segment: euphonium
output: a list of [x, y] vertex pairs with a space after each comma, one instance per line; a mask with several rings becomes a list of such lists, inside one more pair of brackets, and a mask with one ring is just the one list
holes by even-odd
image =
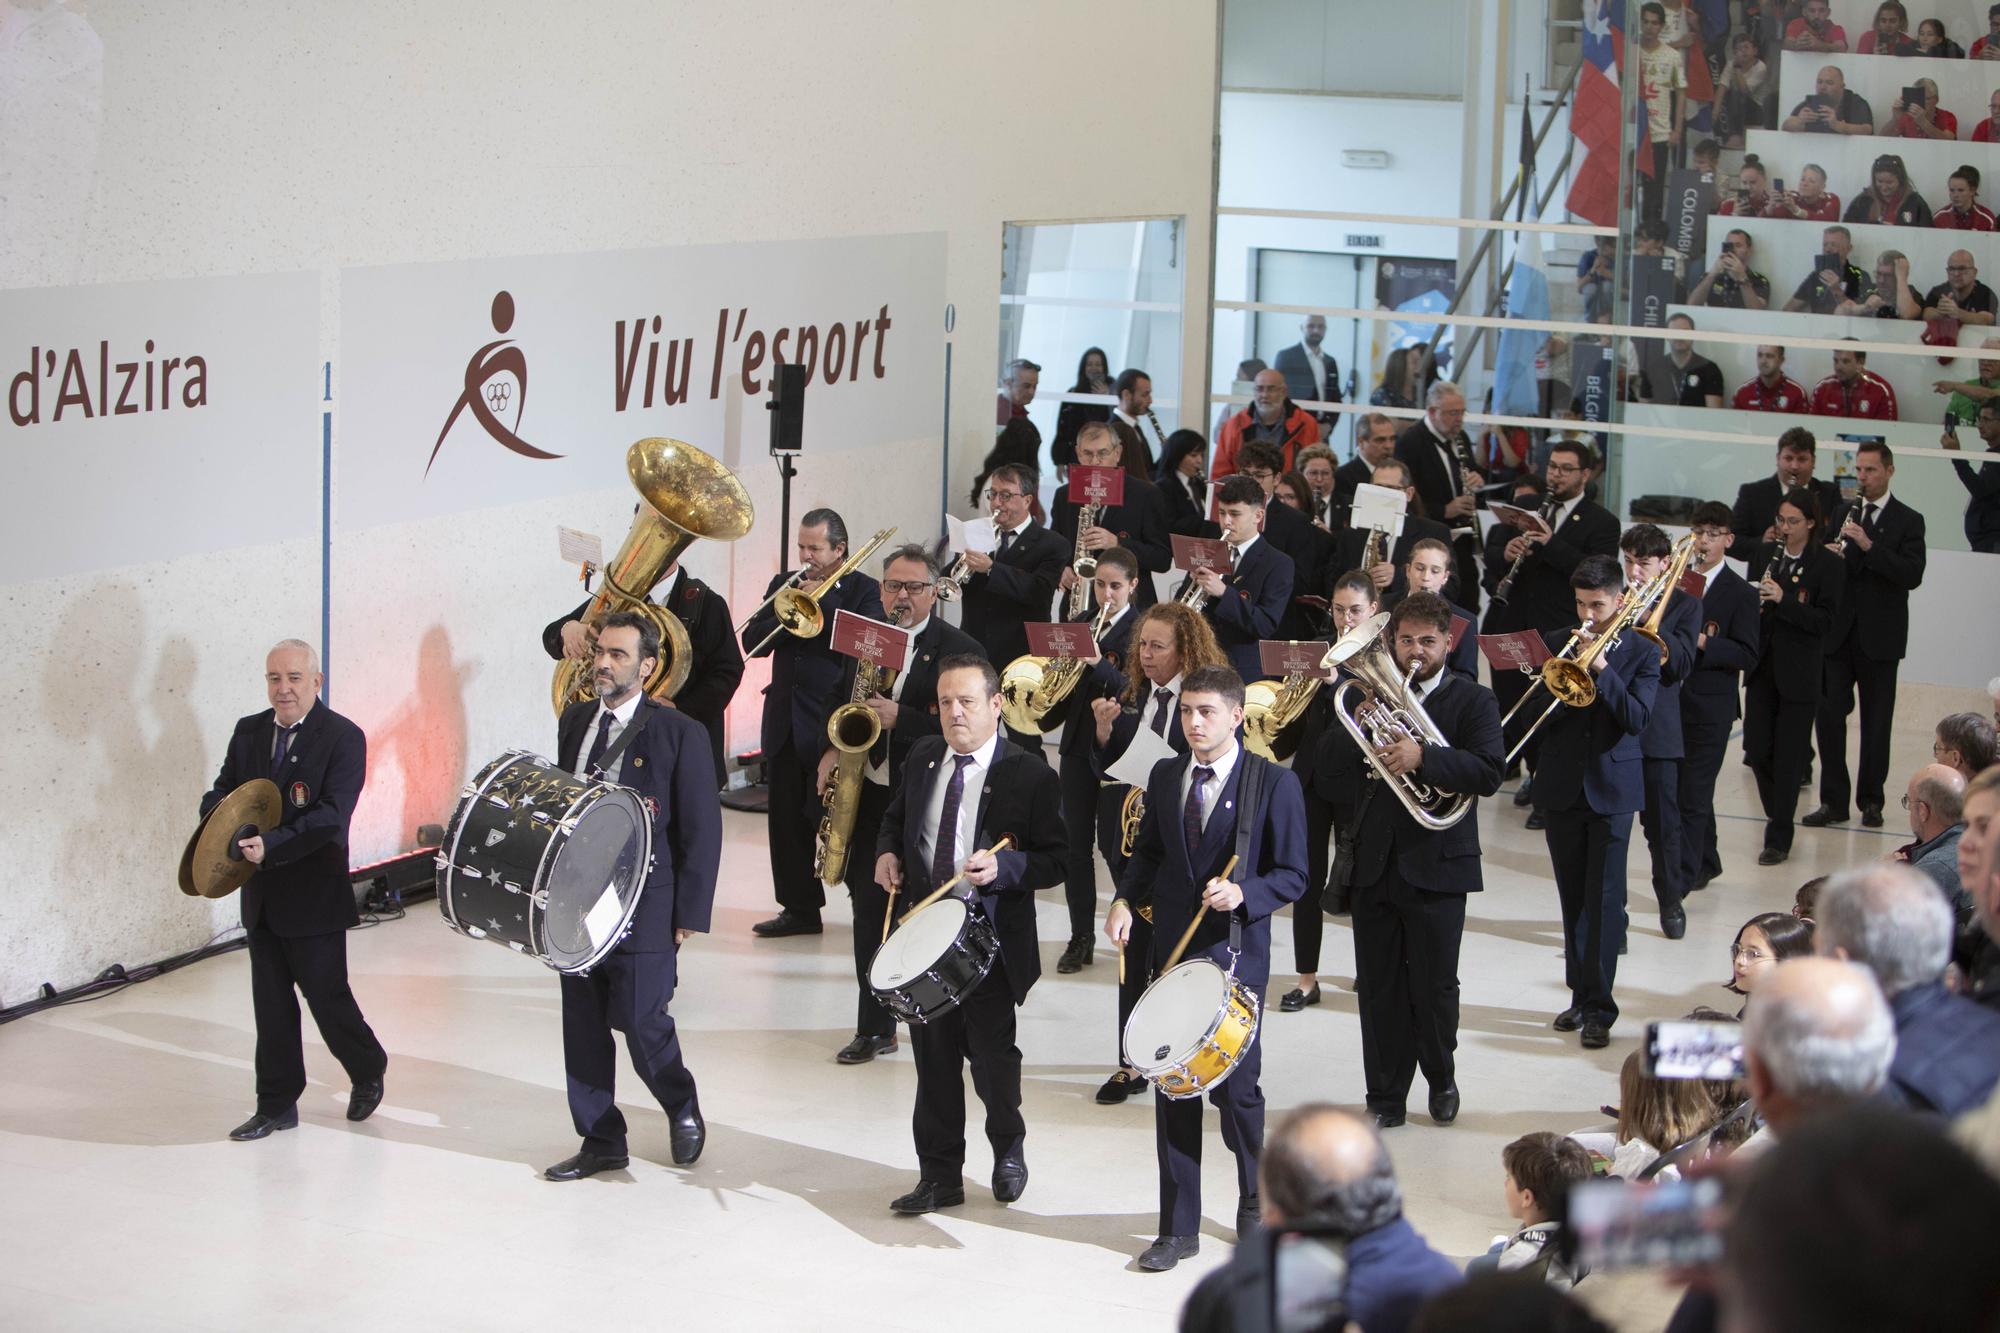
[[[642, 503], [617, 553], [604, 569], [601, 585], [580, 619], [592, 643], [606, 618], [618, 610], [645, 614], [657, 626], [663, 649], [654, 673], [643, 687], [654, 698], [671, 698], [684, 684], [693, 660], [686, 628], [670, 610], [652, 605], [647, 598], [661, 577], [697, 538], [732, 541], [748, 532], [755, 516], [749, 495], [730, 469], [704, 452], [678, 440], [652, 437], [636, 441], [627, 451], [628, 476]], [[559, 716], [567, 706], [595, 697], [590, 658], [567, 657], [557, 665], [552, 683], [552, 705]]]
[[1290, 757], [1297, 749], [1298, 737], [1294, 727], [1303, 717], [1323, 680], [1318, 674], [1295, 672], [1286, 675], [1281, 682], [1262, 680], [1245, 685], [1244, 724], [1245, 745], [1254, 753], [1274, 761]]
[[862, 564], [896, 532], [892, 527], [879, 531], [861, 548], [846, 559], [810, 592], [788, 584], [766, 599], [780, 624], [745, 655], [753, 658], [765, 648], [783, 631], [805, 639], [816, 638], [824, 626], [824, 614], [819, 604], [821, 597]]
[[827, 724], [828, 739], [838, 754], [817, 838], [814, 871], [823, 884], [834, 885], [843, 881], [850, 850], [868, 754], [882, 734], [881, 721], [865, 700], [889, 686], [894, 672], [863, 661], [857, 665], [850, 701], [834, 711]]
[[[1002, 716], [1007, 726], [1015, 731], [1039, 733], [1049, 712], [1063, 702], [1082, 679], [1088, 664], [1085, 659], [1067, 656], [1049, 657], [1025, 654], [1008, 663], [1001, 674]], [[1100, 638], [1109, 620], [1110, 608], [1108, 604], [1099, 610], [1090, 627], [1093, 639]]]
[[1399, 671], [1385, 641], [1390, 612], [1376, 614], [1344, 635], [1329, 650], [1321, 665], [1341, 665], [1349, 675], [1334, 685], [1332, 710], [1360, 748], [1363, 755], [1409, 813], [1422, 826], [1438, 831], [1456, 825], [1473, 806], [1470, 795], [1445, 793], [1409, 775], [1392, 775], [1375, 752], [1378, 748], [1411, 738], [1427, 745], [1448, 748], [1448, 742], [1409, 690], [1410, 679]]
[[1649, 583], [1648, 588], [1653, 595], [1643, 622], [1631, 626], [1632, 631], [1655, 645], [1661, 665], [1668, 663], [1670, 652], [1660, 630], [1669, 604], [1694, 553], [1695, 539], [1691, 533], [1679, 539], [1674, 548], [1671, 562], [1663, 576]]

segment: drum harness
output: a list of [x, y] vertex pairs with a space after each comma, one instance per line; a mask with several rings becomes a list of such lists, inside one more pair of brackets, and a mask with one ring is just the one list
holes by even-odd
[[[1244, 766], [1239, 782], [1237, 802], [1237, 826], [1232, 864], [1243, 864], [1262, 792], [1268, 761], [1246, 749], [1240, 750], [1240, 761]], [[1226, 975], [1232, 978], [1241, 954], [1241, 924], [1236, 911], [1229, 912], [1229, 943], [1230, 961]], [[1185, 935], [1160, 973], [1169, 970], [1180, 961], [1208, 905], [1204, 903], [1198, 907]]]
[[595, 765], [591, 766], [589, 773], [590, 779], [609, 782], [608, 773], [613, 769], [624, 752], [644, 729], [647, 719], [646, 701], [642, 698], [630, 724], [624, 727], [617, 739]]

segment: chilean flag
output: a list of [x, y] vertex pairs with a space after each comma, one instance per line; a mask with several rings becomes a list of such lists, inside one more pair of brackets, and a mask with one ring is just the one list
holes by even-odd
[[[1583, 14], [1583, 61], [1571, 114], [1572, 134], [1585, 151], [1565, 204], [1569, 212], [1599, 226], [1617, 225], [1620, 133], [1620, 71], [1624, 64], [1624, 0], [1585, 0]], [[1642, 174], [1654, 174], [1644, 98], [1635, 99], [1635, 165]]]

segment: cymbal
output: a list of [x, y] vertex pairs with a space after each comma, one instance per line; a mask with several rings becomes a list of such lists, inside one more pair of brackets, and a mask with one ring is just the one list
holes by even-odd
[[268, 832], [279, 824], [282, 812], [282, 798], [276, 785], [270, 779], [258, 778], [242, 784], [216, 804], [203, 819], [188, 842], [179, 864], [179, 884], [184, 895], [223, 898], [245, 884], [258, 868], [234, 851], [238, 839]]

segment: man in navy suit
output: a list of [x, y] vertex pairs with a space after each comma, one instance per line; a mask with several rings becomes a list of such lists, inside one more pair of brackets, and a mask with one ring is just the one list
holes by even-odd
[[1246, 680], [1263, 679], [1259, 643], [1274, 637], [1290, 603], [1293, 589], [1294, 565], [1286, 555], [1261, 539], [1265, 517], [1265, 498], [1258, 481], [1238, 474], [1217, 483], [1217, 519], [1234, 558], [1228, 571], [1209, 569], [1191, 572], [1188, 577], [1207, 596], [1203, 612], [1215, 633], [1216, 639], [1240, 677]]
[[[982, 646], [988, 659], [1000, 669], [1028, 652], [1025, 623], [1048, 621], [1063, 571], [1071, 566], [1072, 546], [1033, 519], [1032, 508], [1039, 486], [1039, 472], [1025, 465], [1006, 464], [992, 470], [985, 493], [998, 539], [994, 553], [965, 552], [968, 573], [962, 596], [962, 626]], [[1018, 748], [1040, 757], [1041, 736], [1009, 729], [1008, 737]]]
[[[1121, 946], [1130, 938], [1134, 913], [1150, 906], [1153, 917], [1152, 967], [1163, 967], [1191, 922], [1201, 915], [1184, 959], [1206, 959], [1230, 971], [1262, 1001], [1269, 980], [1270, 915], [1305, 891], [1307, 864], [1304, 802], [1296, 776], [1240, 747], [1237, 738], [1243, 715], [1243, 682], [1228, 668], [1199, 668], [1185, 677], [1179, 712], [1191, 753], [1158, 762], [1150, 775], [1145, 816], [1105, 925], [1106, 938]], [[1160, 1095], [1155, 1102], [1161, 1197], [1159, 1237], [1137, 1260], [1143, 1271], [1166, 1271], [1199, 1249], [1202, 1112], [1199, 1098], [1173, 1099]], [[1263, 1141], [1264, 1099], [1258, 1080], [1262, 1049], [1253, 1035], [1234, 1070], [1207, 1094], [1218, 1111], [1224, 1141], [1236, 1157], [1239, 1199], [1235, 1223], [1239, 1239], [1258, 1224], [1257, 1161]], [[1222, 876], [1233, 857], [1232, 879]]]
[[[1394, 455], [1409, 466], [1411, 482], [1424, 502], [1426, 515], [1451, 527], [1457, 567], [1469, 576], [1478, 567], [1477, 494], [1486, 481], [1482, 474], [1466, 465], [1474, 453], [1463, 428], [1467, 404], [1462, 390], [1450, 380], [1437, 380], [1426, 390], [1426, 416], [1403, 431], [1396, 441]], [[1479, 610], [1476, 587], [1462, 587], [1459, 594]]]
[[[1044, 761], [1000, 737], [1000, 674], [986, 658], [966, 655], [944, 658], [938, 665], [937, 695], [943, 735], [914, 745], [881, 827], [876, 864], [876, 880], [892, 897], [892, 910], [903, 911], [960, 872], [965, 876], [957, 893], [993, 924], [1000, 948], [988, 974], [956, 1006], [911, 1031], [918, 1082], [912, 1128], [921, 1172], [917, 1186], [889, 1205], [898, 1214], [920, 1214], [964, 1203], [965, 1120], [964, 1069], [969, 1061], [975, 1089], [986, 1109], [985, 1131], [994, 1152], [993, 1194], [1002, 1204], [1019, 1200], [1027, 1182], [1015, 1010], [1040, 974], [1033, 894], [1064, 880], [1066, 845], [1059, 777]], [[1002, 837], [1012, 837], [1009, 849], [989, 851]]]
[[1687, 892], [1704, 888], [1723, 871], [1717, 846], [1714, 795], [1730, 735], [1741, 712], [1741, 676], [1756, 664], [1759, 648], [1759, 616], [1756, 590], [1723, 561], [1733, 536], [1730, 507], [1714, 500], [1698, 506], [1691, 518], [1697, 548], [1689, 569], [1704, 582], [1694, 668], [1684, 683], [1681, 702], [1684, 760], [1677, 779], [1681, 805], [1682, 877]]
[[1759, 544], [1776, 540], [1775, 520], [1780, 501], [1792, 490], [1803, 488], [1811, 491], [1818, 500], [1820, 524], [1827, 523], [1843, 504], [1836, 481], [1814, 478], [1817, 455], [1817, 439], [1807, 428], [1794, 426], [1781, 433], [1776, 444], [1776, 470], [1772, 476], [1741, 485], [1732, 513], [1732, 550], [1739, 559], [1750, 560]]
[[[1548, 810], [1546, 837], [1561, 904], [1565, 944], [1565, 972], [1572, 1003], [1553, 1020], [1557, 1031], [1581, 1030], [1583, 1046], [1605, 1048], [1619, 1010], [1613, 997], [1618, 948], [1627, 926], [1625, 865], [1633, 814], [1644, 806], [1642, 737], [1661, 677], [1657, 649], [1637, 634], [1623, 634], [1616, 645], [1595, 653], [1589, 668], [1596, 695], [1586, 707], [1559, 706], [1543, 728], [1541, 764], [1536, 776], [1536, 799]], [[1602, 628], [1616, 614], [1627, 591], [1618, 562], [1595, 555], [1579, 563], [1571, 577], [1577, 618]], [[1589, 631], [1580, 631], [1579, 656], [1597, 641]], [[1550, 634], [1550, 647], [1560, 650], [1569, 634]]]
[[1451, 533], [1447, 527], [1424, 516], [1420, 499], [1410, 481], [1410, 465], [1392, 457], [1376, 468], [1370, 479], [1372, 485], [1403, 491], [1410, 506], [1404, 517], [1401, 533], [1377, 546], [1376, 563], [1365, 569], [1361, 563], [1372, 533], [1367, 528], [1347, 527], [1338, 534], [1330, 568], [1337, 574], [1355, 569], [1370, 578], [1387, 605], [1409, 591], [1406, 568], [1419, 542], [1431, 542], [1446, 547], [1447, 581], [1452, 581]]
[[[1857, 447], [1854, 466], [1859, 490], [1833, 535], [1831, 548], [1845, 560], [1845, 595], [1837, 609], [1827, 639], [1824, 690], [1816, 717], [1817, 747], [1821, 763], [1821, 806], [1799, 820], [1810, 828], [1846, 821], [1852, 793], [1865, 827], [1882, 828], [1899, 663], [1907, 650], [1910, 594], [1921, 584], [1927, 561], [1924, 515], [1889, 493], [1895, 471], [1892, 451], [1887, 444], [1871, 440]], [[1861, 726], [1858, 768], [1851, 790], [1846, 755], [1847, 717], [1854, 709], [1858, 690]]]
[[[768, 603], [750, 618], [741, 635], [746, 652], [771, 637], [769, 646], [753, 656], [770, 655], [772, 676], [764, 692], [760, 736], [768, 785], [767, 822], [770, 865], [779, 914], [752, 927], [761, 939], [822, 932], [824, 890], [812, 866], [821, 808], [813, 795], [818, 760], [825, 743], [825, 725], [840, 700], [834, 695], [847, 659], [831, 650], [832, 625], [840, 608], [877, 621], [885, 618], [877, 581], [858, 569], [822, 591], [822, 583], [848, 556], [848, 532], [837, 512], [822, 508], [806, 512], [796, 534], [801, 592], [820, 590], [819, 605], [823, 618], [819, 633], [808, 639], [785, 632]], [[767, 586], [766, 600], [794, 576], [783, 570]]]
[[[1654, 703], [1641, 738], [1644, 790], [1641, 821], [1650, 853], [1652, 878], [1663, 934], [1669, 939], [1683, 939], [1686, 928], [1682, 839], [1684, 834], [1678, 776], [1685, 754], [1681, 703], [1682, 685], [1693, 670], [1701, 613], [1699, 599], [1674, 587], [1663, 594], [1669, 600], [1658, 631], [1666, 650]], [[1663, 531], [1651, 523], [1640, 523], [1627, 530], [1621, 539], [1626, 585], [1634, 591], [1666, 572], [1671, 565], [1673, 545]]]
[[[1156, 484], [1127, 472], [1122, 504], [1106, 507], [1082, 536], [1085, 551], [1100, 553], [1115, 546], [1125, 550], [1140, 568], [1130, 600], [1141, 610], [1157, 601], [1152, 574], [1165, 572], [1171, 565], [1172, 552], [1166, 505]], [[1076, 462], [1081, 466], [1122, 468], [1122, 444], [1117, 434], [1102, 421], [1085, 424], [1076, 437]], [[1069, 487], [1064, 487], [1054, 502], [1050, 528], [1068, 544], [1073, 559], [1060, 576], [1060, 589], [1067, 594], [1080, 577], [1072, 566], [1077, 544], [1077, 521], [1082, 507], [1069, 497]]]
[[[1341, 869], [1351, 894], [1366, 1103], [1381, 1129], [1405, 1124], [1407, 1092], [1420, 1065], [1427, 1079], [1429, 1113], [1438, 1124], [1451, 1124], [1460, 1109], [1454, 1061], [1459, 1013], [1458, 961], [1468, 894], [1483, 889], [1476, 801], [1451, 827], [1439, 830], [1420, 824], [1367, 760], [1343, 726], [1327, 742], [1356, 793], [1352, 855]], [[1491, 691], [1445, 667], [1453, 616], [1450, 605], [1434, 594], [1417, 591], [1400, 601], [1384, 630], [1396, 673], [1410, 682], [1409, 693], [1445, 739], [1442, 746], [1407, 737], [1376, 752], [1383, 767], [1397, 779], [1409, 777], [1445, 795], [1492, 796], [1500, 786], [1505, 749], [1496, 702]]]
[[652, 816], [652, 865], [626, 937], [586, 974], [561, 976], [564, 1052], [570, 1110], [582, 1144], [579, 1152], [543, 1172], [550, 1181], [575, 1180], [629, 1165], [625, 1119], [615, 1102], [615, 1031], [623, 1031], [634, 1068], [668, 1116], [672, 1161], [689, 1166], [699, 1158], [706, 1138], [695, 1082], [683, 1061], [675, 1023], [668, 1010], [677, 984], [677, 950], [687, 937], [708, 931], [721, 849], [721, 819], [707, 733], [698, 722], [645, 696], [642, 686], [661, 652], [655, 624], [645, 617], [621, 611], [608, 617], [599, 634], [592, 672], [598, 698], [573, 705], [559, 719], [557, 765], [582, 777], [597, 775], [639, 792]]
[[[874, 857], [881, 821], [898, 786], [908, 753], [920, 739], [941, 734], [935, 698], [938, 662], [951, 655], [983, 653], [976, 641], [935, 615], [938, 565], [924, 546], [912, 542], [890, 552], [884, 561], [882, 588], [889, 622], [913, 633], [911, 664], [862, 702], [875, 713], [882, 730], [866, 759], [844, 875], [853, 908], [853, 948], [859, 988], [856, 1035], [835, 1057], [840, 1064], [861, 1064], [897, 1049], [895, 1020], [868, 984], [867, 971], [882, 939], [888, 896], [874, 880]], [[825, 795], [839, 755], [823, 732], [816, 790]], [[859, 660], [848, 658], [833, 698], [842, 705], [852, 697]]]
[[1238, 473], [1257, 482], [1263, 494], [1264, 518], [1260, 542], [1283, 554], [1291, 563], [1293, 596], [1289, 599], [1273, 638], [1304, 639], [1313, 636], [1318, 615], [1310, 606], [1296, 599], [1302, 594], [1322, 595], [1329, 580], [1328, 567], [1334, 557], [1335, 541], [1331, 533], [1316, 526], [1306, 513], [1296, 510], [1276, 496], [1278, 482], [1284, 471], [1282, 452], [1273, 444], [1262, 442], [1245, 442], [1238, 454]]
[[271, 708], [238, 721], [215, 783], [199, 804], [202, 816], [236, 788], [259, 777], [275, 781], [283, 800], [280, 826], [237, 842], [243, 859], [259, 867], [242, 889], [240, 911], [250, 957], [255, 1023], [256, 1112], [229, 1137], [249, 1142], [298, 1125], [296, 1102], [307, 1086], [297, 995], [304, 995], [322, 1037], [353, 1081], [347, 1119], [364, 1121], [381, 1101], [387, 1056], [362, 1014], [348, 983], [344, 932], [359, 920], [348, 872], [348, 825], [365, 781], [366, 739], [360, 728], [316, 699], [323, 682], [316, 650], [302, 640], [286, 639], [269, 651], [265, 676]]
[[[1142, 578], [1135, 555], [1121, 546], [1099, 549], [1093, 582], [1094, 602], [1079, 620], [1093, 625], [1102, 617], [1103, 625], [1096, 638], [1099, 659], [1089, 664], [1068, 696], [1044, 715], [1043, 731], [1062, 727], [1059, 764], [1065, 823], [1069, 839], [1065, 892], [1070, 924], [1070, 939], [1058, 963], [1058, 973], [1074, 973], [1093, 962], [1097, 895], [1095, 875], [1095, 849], [1102, 844], [1112, 865], [1117, 865], [1118, 821], [1123, 788], [1103, 783], [1094, 758], [1094, 701], [1115, 698], [1126, 688], [1130, 639], [1141, 612], [1134, 604]], [[1080, 455], [1095, 443], [1087, 430], [1079, 440]]]

